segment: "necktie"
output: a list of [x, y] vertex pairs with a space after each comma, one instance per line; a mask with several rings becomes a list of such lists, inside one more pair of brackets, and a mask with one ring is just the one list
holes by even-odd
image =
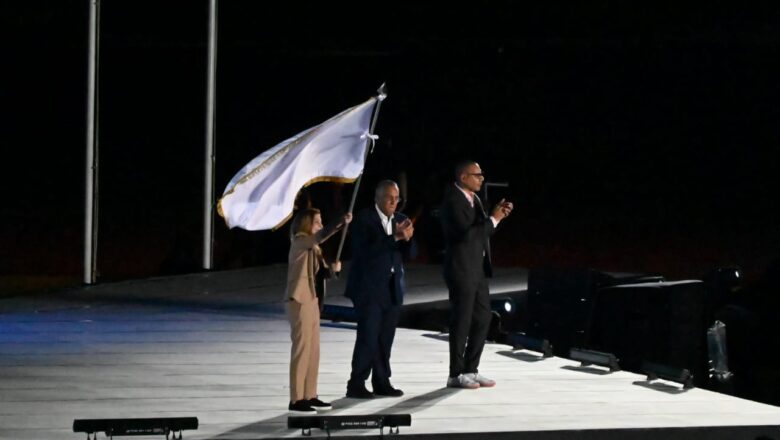
[[484, 218], [487, 217], [487, 216], [480, 199], [475, 193], [473, 196], [474, 201], [474, 205], [478, 215], [480, 215], [480, 218]]
[[[485, 257], [483, 261], [483, 267], [487, 276], [489, 277], [492, 276], [492, 262], [490, 246], [489, 238], [485, 237], [483, 256]], [[474, 195], [474, 205], [477, 215], [481, 219], [485, 219], [487, 215], [479, 198], [475, 193]]]

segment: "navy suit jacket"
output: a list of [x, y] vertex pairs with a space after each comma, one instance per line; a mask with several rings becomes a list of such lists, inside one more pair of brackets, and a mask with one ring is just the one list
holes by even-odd
[[[386, 234], [376, 209], [373, 205], [372, 207], [359, 211], [350, 226], [352, 250], [352, 260], [347, 281], [345, 296], [353, 300], [356, 306], [376, 301], [382, 304], [391, 304], [390, 279], [394, 272], [394, 304], [401, 306], [405, 289], [402, 251], [407, 251], [412, 245], [404, 240], [396, 241], [393, 235]], [[400, 213], [395, 213], [392, 224], [394, 234], [396, 225], [408, 218]]]
[[495, 230], [494, 225], [483, 209], [481, 203], [475, 194], [475, 207], [471, 206], [463, 193], [455, 185], [451, 185], [446, 194], [440, 209], [440, 213], [446, 247], [443, 271], [445, 279], [449, 285], [457, 285], [463, 288], [472, 289], [484, 278], [492, 276], [492, 265], [490, 259], [490, 246], [489, 239]]

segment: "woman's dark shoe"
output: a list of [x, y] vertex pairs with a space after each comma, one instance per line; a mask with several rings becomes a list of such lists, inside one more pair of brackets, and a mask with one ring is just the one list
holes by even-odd
[[302, 413], [311, 414], [316, 413], [316, 410], [311, 405], [309, 400], [299, 400], [289, 404], [288, 408], [290, 412]]
[[332, 408], [332, 404], [327, 402], [322, 401], [316, 397], [311, 399], [307, 401], [309, 405], [309, 406], [313, 407], [316, 411], [320, 411], [331, 410]]

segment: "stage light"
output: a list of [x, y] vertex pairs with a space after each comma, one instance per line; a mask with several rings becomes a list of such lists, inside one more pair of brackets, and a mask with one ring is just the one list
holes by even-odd
[[302, 430], [302, 435], [307, 436], [311, 436], [311, 428], [317, 428], [326, 431], [328, 438], [330, 438], [330, 431], [342, 429], [370, 429], [379, 428], [381, 438], [384, 434], [383, 429], [388, 426], [391, 434], [399, 434], [399, 426], [411, 426], [411, 414], [373, 414], [369, 415], [318, 416], [317, 416], [294, 416], [288, 417], [288, 428]]
[[581, 362], [581, 366], [596, 365], [607, 367], [609, 368], [610, 372], [616, 371], [620, 371], [618, 360], [614, 354], [590, 350], [583, 349], [571, 348], [569, 357], [573, 360]]
[[714, 269], [704, 275], [703, 280], [708, 288], [715, 293], [719, 295], [734, 293], [740, 290], [743, 286], [742, 274], [740, 268], [736, 267], [724, 267]]
[[[107, 437], [120, 436], [151, 435], [165, 435], [166, 439], [173, 433], [173, 439], [182, 439], [182, 430], [196, 430], [198, 427], [198, 419], [195, 417], [183, 417], [181, 418], [139, 418], [117, 419], [76, 419], [73, 423], [73, 432], [82, 432], [87, 433], [89, 440], [91, 435], [96, 440], [98, 432], [104, 432]], [[175, 437], [178, 431], [179, 436]]]
[[547, 339], [539, 339], [528, 336], [522, 333], [509, 333], [504, 338], [504, 342], [516, 349], [526, 349], [542, 353], [543, 358], [553, 357], [553, 347]]
[[516, 294], [511, 293], [507, 294], [500, 294], [491, 296], [490, 300], [490, 304], [492, 316], [489, 330], [487, 338], [490, 341], [499, 342], [503, 343], [508, 332], [514, 331], [518, 330], [518, 326], [520, 315], [519, 302]]
[[517, 310], [517, 307], [515, 299], [507, 295], [496, 295], [496, 297], [490, 299], [491, 309], [496, 312], [503, 316], [513, 316]]
[[490, 309], [501, 318], [501, 329], [506, 332], [521, 331], [525, 331], [527, 291], [513, 291], [503, 293], [490, 295]]
[[703, 280], [707, 293], [705, 305], [706, 309], [706, 318], [707, 322], [712, 322], [718, 318], [720, 313], [728, 306], [743, 301], [738, 296], [744, 287], [745, 281], [742, 277], [741, 269], [737, 267], [723, 267], [714, 269], [704, 275]]
[[647, 382], [661, 378], [670, 381], [678, 383], [683, 385], [683, 389], [689, 389], [694, 387], [694, 378], [688, 369], [684, 369], [672, 367], [652, 362], [644, 361], [642, 364], [641, 370], [647, 375]]

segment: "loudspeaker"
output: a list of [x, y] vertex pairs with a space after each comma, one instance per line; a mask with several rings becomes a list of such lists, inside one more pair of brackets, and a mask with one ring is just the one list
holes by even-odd
[[632, 282], [663, 282], [663, 277], [658, 275], [636, 274], [610, 274], [590, 269], [554, 268], [534, 268], [529, 273], [527, 302], [523, 306], [524, 332], [531, 337], [550, 340], [554, 353], [559, 356], [568, 356], [570, 348], [585, 348], [589, 347], [590, 331], [594, 308], [593, 301], [597, 290], [607, 286]]
[[590, 324], [592, 316], [592, 301], [596, 289], [605, 276], [593, 270], [579, 269], [536, 268], [529, 273], [526, 317], [527, 321], [525, 334], [532, 337], [549, 340], [553, 347], [554, 355], [567, 356], [571, 347], [585, 347], [588, 341]]
[[599, 288], [593, 302], [593, 316], [589, 342], [591, 348], [615, 354], [620, 360], [620, 364], [625, 370], [640, 372], [642, 360], [690, 370], [698, 384], [706, 383], [707, 366], [705, 307], [705, 285], [699, 280], [683, 281], [628, 284]]

